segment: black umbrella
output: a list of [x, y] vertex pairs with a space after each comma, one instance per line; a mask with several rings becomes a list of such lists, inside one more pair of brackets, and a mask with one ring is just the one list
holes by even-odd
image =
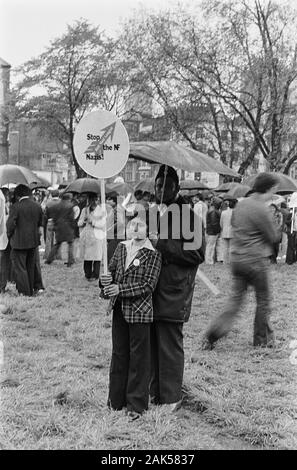
[[[278, 194], [289, 194], [297, 191], [297, 180], [289, 177], [289, 176], [282, 173], [276, 172], [270, 173], [273, 175], [277, 178], [278, 182], [278, 186], [276, 192]], [[247, 177], [244, 181], [244, 184], [248, 185], [252, 188], [254, 184], [255, 180], [258, 175], [258, 174]]]
[[201, 181], [189, 179], [184, 179], [186, 180], [180, 180], [180, 189], [183, 190], [208, 190], [209, 188], [203, 183]]
[[101, 191], [101, 184], [99, 180], [91, 178], [78, 178], [67, 186], [64, 191], [65, 193], [67, 192], [80, 193], [78, 194], [87, 193], [92, 193], [99, 194]]

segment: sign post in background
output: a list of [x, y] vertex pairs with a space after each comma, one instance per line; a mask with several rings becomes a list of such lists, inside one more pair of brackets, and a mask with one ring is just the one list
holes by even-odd
[[[113, 177], [121, 171], [127, 162], [129, 155], [129, 140], [127, 132], [124, 126], [117, 116], [111, 112], [105, 110], [101, 110], [88, 113], [79, 123], [76, 129], [73, 142], [75, 155], [78, 163], [83, 170], [89, 175], [101, 179], [101, 203], [104, 211], [106, 214], [105, 201], [105, 178]], [[107, 274], [107, 252], [106, 223], [105, 225], [105, 235], [103, 249], [103, 258], [104, 274]]]

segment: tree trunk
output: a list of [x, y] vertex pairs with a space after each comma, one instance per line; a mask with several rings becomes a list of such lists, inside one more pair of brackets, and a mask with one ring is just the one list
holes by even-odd
[[246, 170], [252, 163], [253, 162], [257, 152], [258, 148], [258, 143], [256, 142], [254, 142], [253, 146], [250, 151], [248, 157], [242, 162], [238, 171], [239, 174], [244, 175], [244, 174]]
[[295, 161], [297, 161], [297, 153], [296, 153], [285, 163], [285, 167], [284, 165], [282, 172], [287, 175], [288, 175], [290, 168]]

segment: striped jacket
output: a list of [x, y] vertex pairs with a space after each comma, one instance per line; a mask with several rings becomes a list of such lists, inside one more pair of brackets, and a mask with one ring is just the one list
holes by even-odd
[[109, 265], [109, 269], [113, 278], [113, 282], [119, 286], [119, 295], [111, 298], [108, 310], [112, 310], [117, 299], [121, 301], [121, 306], [124, 318], [129, 323], [148, 323], [153, 321], [152, 293], [156, 286], [161, 268], [161, 253], [145, 248], [140, 249], [134, 261], [138, 260], [139, 262], [130, 265], [125, 272], [125, 266], [127, 251], [124, 244], [120, 243], [117, 247], [111, 260]]

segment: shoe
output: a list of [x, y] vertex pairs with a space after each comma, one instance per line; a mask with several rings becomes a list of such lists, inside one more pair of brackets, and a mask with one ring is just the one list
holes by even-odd
[[181, 408], [182, 404], [182, 400], [178, 400], [180, 401], [173, 403], [169, 404], [165, 404], [161, 407], [167, 410], [172, 413], [176, 412], [177, 411]]
[[206, 336], [204, 339], [203, 337], [201, 348], [203, 350], [213, 350], [215, 346], [215, 342], [210, 341]]
[[140, 418], [141, 416], [141, 414], [135, 411], [127, 411], [127, 416], [129, 419], [129, 421], [135, 421], [135, 420]]

